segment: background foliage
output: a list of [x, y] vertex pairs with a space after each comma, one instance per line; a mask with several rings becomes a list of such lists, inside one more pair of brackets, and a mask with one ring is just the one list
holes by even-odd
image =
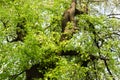
[[[96, 2], [89, 2], [89, 14], [78, 15], [75, 19], [78, 19], [78, 27], [81, 29], [73, 35], [71, 39], [63, 41], [60, 41], [61, 34], [61, 21], [63, 12], [69, 7], [71, 2], [68, 0], [0, 0], [0, 80], [25, 80], [27, 75], [26, 71], [31, 69], [34, 65], [39, 64], [37, 70], [44, 75], [39, 75], [38, 80], [67, 80], [104, 80], [116, 80], [120, 79], [120, 42], [120, 25], [119, 14], [115, 15], [110, 15], [114, 13], [119, 13], [119, 4], [115, 3], [115, 0], [111, 0], [107, 2], [107, 0], [102, 2], [97, 0]], [[22, 32], [24, 36], [24, 41], [19, 41], [11, 42], [18, 36], [16, 30]], [[77, 8], [83, 10], [82, 4], [87, 3], [87, 0], [78, 0]], [[108, 8], [111, 3], [114, 7], [112, 11], [111, 8]], [[18, 24], [23, 25], [23, 29], [19, 29]], [[94, 59], [93, 61], [89, 55], [94, 55]], [[100, 47], [96, 47], [95, 39]], [[91, 22], [95, 29], [91, 28], [90, 24]], [[37, 75], [37, 73], [33, 71], [32, 75], [33, 74]], [[97, 35], [93, 34], [94, 29]], [[103, 8], [101, 10], [101, 6], [106, 6]], [[105, 61], [108, 63], [106, 67]], [[87, 66], [83, 66], [81, 65], [87, 64]], [[111, 71], [109, 73], [108, 67]]]

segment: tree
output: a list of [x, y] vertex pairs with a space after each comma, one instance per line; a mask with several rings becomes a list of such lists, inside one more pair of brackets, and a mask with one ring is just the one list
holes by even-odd
[[[53, 0], [55, 1], [47, 0], [40, 0], [42, 1], [36, 0], [1, 0], [0, 3], [0, 80], [57, 80], [96, 80], [118, 80], [120, 73], [120, 29], [119, 27], [120, 23], [119, 16], [119, 12], [117, 9], [120, 5], [114, 1], [116, 0], [107, 1], [99, 0], [78, 0], [76, 8], [79, 10], [84, 12], [85, 10], [89, 11], [85, 14], [75, 15], [74, 17], [77, 21], [77, 28], [80, 28], [73, 33], [72, 34], [72, 30], [73, 26], [71, 22], [67, 22], [67, 24], [65, 28], [66, 32], [61, 32], [62, 30], [61, 19], [62, 21], [64, 11], [70, 7], [71, 2], [68, 0]], [[111, 10], [108, 6], [113, 2], [112, 6], [116, 9], [110, 14]], [[64, 40], [60, 40], [63, 34], [65, 33]], [[104, 6], [104, 10], [100, 8]], [[117, 14], [114, 13], [118, 12]]]

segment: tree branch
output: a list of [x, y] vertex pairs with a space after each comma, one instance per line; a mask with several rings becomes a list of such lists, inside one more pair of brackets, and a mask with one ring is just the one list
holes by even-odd
[[115, 17], [113, 16], [108, 18], [113, 18], [120, 19], [119, 17]]
[[115, 80], [115, 78], [114, 78], [112, 73], [109, 68], [107, 63], [105, 59], [104, 62], [104, 63], [106, 67], [109, 74], [110, 76], [111, 74], [112, 79]]
[[23, 71], [17, 74], [13, 75], [11, 75], [9, 80], [14, 80], [15, 79], [20, 75], [26, 71], [26, 70]]
[[107, 16], [119, 15], [120, 15], [120, 14], [116, 13], [118, 14], [108, 14]]

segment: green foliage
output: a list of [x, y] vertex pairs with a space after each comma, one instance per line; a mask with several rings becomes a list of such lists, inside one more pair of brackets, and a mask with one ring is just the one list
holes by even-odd
[[[50, 78], [50, 80], [84, 80], [92, 80], [96, 79], [96, 75], [97, 75], [97, 79], [101, 80], [105, 79], [106, 80], [110, 80], [113, 78], [112, 77], [106, 69], [104, 62], [105, 61], [100, 58], [100, 55], [104, 56], [107, 60], [108, 66], [110, 69], [113, 75], [116, 79], [119, 79], [120, 71], [119, 65], [120, 53], [120, 32], [116, 32], [119, 28], [119, 20], [113, 19], [108, 19], [107, 17], [103, 16], [96, 16], [83, 14], [76, 17], [78, 19], [78, 23], [77, 26], [81, 29], [72, 35], [68, 32], [67, 38], [68, 36], [72, 37], [72, 38], [68, 40], [60, 41], [61, 35], [61, 23], [62, 15], [65, 9], [69, 7], [70, 1], [66, 0], [53, 0], [55, 1], [47, 0], [0, 0], [0, 80], [9, 80], [14, 78], [12, 77], [17, 75], [17, 77], [13, 80], [25, 80], [26, 76], [26, 75], [25, 71], [30, 69], [33, 65], [37, 64], [41, 64], [42, 65], [38, 67], [38, 71], [44, 74], [44, 78], [42, 79], [48, 80], [46, 79]], [[13, 40], [18, 36], [16, 32], [18, 23], [22, 25], [24, 25], [22, 29], [25, 35], [24, 39], [23, 41], [19, 41], [13, 42], [11, 41]], [[62, 53], [66, 53], [70, 51], [74, 51], [78, 54], [73, 56], [69, 55], [61, 55]], [[97, 56], [98, 59], [92, 60], [89, 55], [92, 55]], [[68, 23], [69, 25], [65, 28], [72, 29], [72, 23]], [[100, 48], [96, 46], [95, 39], [99, 42]], [[89, 61], [87, 65], [87, 67], [82, 65], [85, 61]], [[94, 30], [90, 24], [90, 22], [94, 26]], [[95, 31], [96, 35], [92, 32]], [[23, 23], [23, 20], [25, 20], [25, 23]], [[94, 66], [95, 63], [95, 68]]]
[[[46, 76], [52, 78], [50, 79], [62, 80], [60, 79], [64, 80], [68, 80], [73, 79], [74, 80], [79, 79], [83, 80], [81, 79], [87, 75], [85, 74], [88, 70], [88, 68], [80, 67], [80, 65], [78, 64], [74, 64], [73, 60], [72, 62], [68, 62], [65, 58], [61, 58], [61, 60], [57, 63], [57, 67], [53, 70], [47, 73]], [[81, 75], [76, 75], [79, 74]], [[59, 75], [61, 76], [58, 76]]]

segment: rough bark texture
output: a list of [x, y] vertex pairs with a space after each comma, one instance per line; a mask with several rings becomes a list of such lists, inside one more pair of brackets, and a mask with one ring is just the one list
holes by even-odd
[[[70, 8], [68, 8], [68, 9], [64, 11], [62, 22], [62, 33], [60, 41], [67, 40], [69, 40], [71, 37], [76, 31], [76, 30], [80, 29], [77, 27], [77, 20], [75, 18], [76, 15], [79, 15], [84, 13], [84, 12], [77, 9], [76, 7], [77, 1], [76, 0], [72, 0], [72, 2]], [[70, 30], [66, 29], [67, 23], [69, 22], [73, 24], [73, 28]], [[71, 34], [69, 36], [64, 32], [68, 32], [66, 33]], [[68, 33], [69, 32], [71, 33]]]
[[77, 25], [75, 18], [75, 16], [79, 14], [83, 14], [84, 12], [77, 9], [76, 8], [76, 3], [77, 5], [76, 0], [72, 0], [72, 2], [70, 8], [69, 8], [66, 10], [65, 11], [63, 15], [62, 24], [62, 32], [66, 31], [65, 30], [65, 28], [67, 24], [67, 22], [72, 22], [75, 29], [76, 27], [76, 23]]

